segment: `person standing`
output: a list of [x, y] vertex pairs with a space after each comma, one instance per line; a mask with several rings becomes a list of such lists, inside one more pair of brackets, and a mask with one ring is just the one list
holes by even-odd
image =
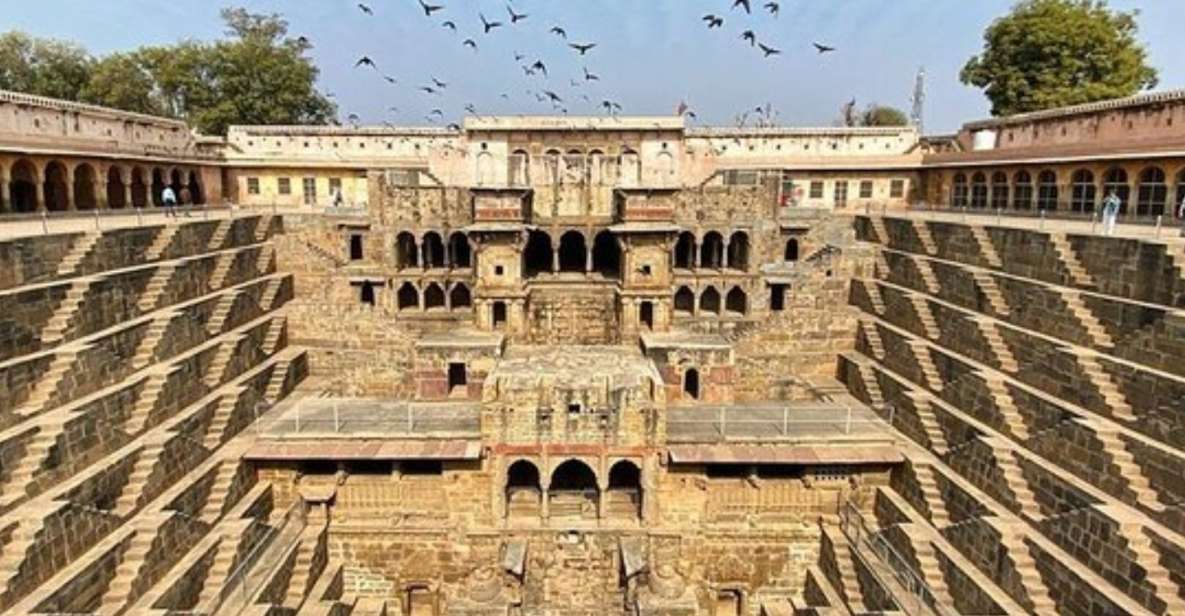
[[165, 186], [162, 191], [161, 198], [165, 211], [166, 216], [171, 216], [176, 217], [176, 213], [175, 208], [177, 204], [177, 197], [171, 186]]
[[1178, 208], [1177, 213], [1177, 217], [1181, 222], [1184, 228], [1185, 226], [1185, 191], [1182, 191], [1181, 201]]
[[1111, 190], [1106, 197], [1103, 202], [1104, 233], [1108, 236], [1113, 235], [1122, 203], [1115, 190]]

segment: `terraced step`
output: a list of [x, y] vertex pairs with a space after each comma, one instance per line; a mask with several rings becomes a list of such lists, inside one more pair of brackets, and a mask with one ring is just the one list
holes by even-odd
[[1002, 268], [1003, 263], [991, 239], [986, 230], [983, 226], [972, 225], [969, 228], [979, 248], [981, 254], [989, 265], [994, 268]]
[[143, 516], [134, 523], [134, 534], [129, 545], [123, 554], [114, 576], [102, 596], [99, 609], [94, 613], [100, 616], [114, 616], [120, 613], [132, 598], [134, 584], [141, 575], [162, 523], [158, 516]]
[[1071, 283], [1076, 286], [1083, 288], [1092, 289], [1096, 288], [1096, 284], [1093, 278], [1081, 263], [1066, 234], [1062, 233], [1054, 233], [1049, 235], [1050, 241], [1058, 255], [1061, 262], [1068, 272]]
[[137, 434], [145, 428], [158, 399], [166, 384], [170, 373], [175, 369], [169, 366], [158, 366], [150, 371], [146, 382], [131, 412], [122, 429], [131, 436]]
[[206, 385], [211, 388], [217, 387], [224, 379], [226, 369], [237, 350], [241, 341], [249, 336], [245, 333], [240, 333], [235, 335], [230, 335], [220, 342], [218, 351], [208, 367], [203, 379]]
[[51, 450], [65, 431], [65, 418], [57, 418], [52, 420], [39, 422], [37, 429], [25, 446], [19, 461], [12, 469], [5, 481], [0, 501], [6, 505], [18, 501], [26, 496], [28, 487], [33, 484], [49, 457]]
[[935, 471], [931, 465], [914, 463], [912, 467], [915, 476], [929, 512], [929, 520], [933, 526], [939, 529], [945, 528], [951, 524], [951, 519], [940, 488], [935, 477]]
[[1061, 286], [1059, 293], [1062, 299], [1066, 304], [1069, 311], [1078, 321], [1087, 332], [1095, 347], [1107, 349], [1114, 348], [1115, 344], [1113, 340], [1102, 323], [1086, 305], [1083, 300], [1081, 292]]
[[911, 253], [910, 256], [918, 271], [922, 279], [928, 293], [932, 295], [940, 295], [941, 287], [937, 277], [934, 272], [930, 261], [923, 256]]
[[1098, 353], [1079, 347], [1067, 347], [1068, 351], [1074, 355], [1082, 371], [1090, 378], [1092, 383], [1103, 398], [1112, 416], [1127, 421], [1136, 421], [1136, 416], [1133, 408], [1119, 389], [1114, 380], [1098, 360]]
[[910, 338], [907, 342], [921, 370], [924, 381], [923, 385], [932, 391], [941, 392], [943, 389], [943, 381], [934, 363], [929, 349], [929, 345], [924, 341], [914, 338]]
[[239, 397], [246, 388], [238, 385], [221, 398], [212, 417], [210, 425], [204, 438], [203, 445], [210, 450], [216, 449], [225, 439], [225, 433], [230, 420], [237, 405]]
[[846, 537], [836, 529], [825, 527], [824, 532], [830, 537], [830, 543], [833, 547], [833, 554], [840, 578], [837, 589], [842, 595], [845, 602], [856, 613], [861, 613], [867, 609], [858, 575], [855, 566], [855, 555]]
[[227, 498], [232, 487], [238, 471], [238, 461], [233, 459], [224, 459], [219, 465], [209, 494], [199, 516], [202, 521], [213, 523], [222, 515], [227, 502]]
[[989, 317], [978, 316], [972, 318], [984, 338], [987, 342], [996, 360], [994, 364], [1004, 372], [1010, 374], [1016, 374], [1019, 369], [1019, 364], [1010, 348], [1001, 333], [996, 320]]
[[63, 258], [58, 267], [56, 273], [59, 278], [72, 276], [76, 274], [80, 265], [92, 251], [102, 236], [99, 232], [89, 232], [83, 234], [77, 239]]
[[228, 218], [220, 221], [207, 246], [207, 252], [211, 252], [221, 250], [226, 242], [227, 237], [234, 224], [234, 218]]
[[909, 299], [922, 326], [926, 336], [932, 340], [937, 340], [941, 337], [941, 332], [931, 310], [928, 302], [924, 296], [915, 293], [909, 295]]
[[131, 364], [133, 369], [141, 369], [155, 362], [155, 352], [172, 321], [177, 315], [179, 311], [174, 308], [160, 313], [154, 318], [140, 342], [134, 355]]
[[39, 375], [36, 383], [17, 413], [23, 416], [31, 416], [43, 411], [57, 392], [65, 375], [72, 369], [80, 354], [91, 348], [94, 344], [79, 343], [60, 346], [55, 349], [54, 356], [45, 372]]
[[1143, 580], [1154, 588], [1156, 596], [1165, 606], [1163, 613], [1167, 615], [1185, 614], [1185, 601], [1182, 597], [1183, 587], [1172, 579], [1168, 568], [1161, 563], [1160, 550], [1154, 546], [1144, 525], [1137, 521], [1127, 519], [1120, 513], [1112, 511], [1109, 516], [1119, 521], [1118, 532], [1127, 542], [1127, 547], [1134, 555], [1135, 562], [1144, 573]]
[[1080, 419], [1102, 444], [1103, 448], [1116, 470], [1116, 474], [1127, 482], [1127, 488], [1132, 492], [1136, 502], [1152, 511], [1162, 512], [1167, 508], [1157, 496], [1157, 492], [1129, 449], [1128, 443], [1119, 433], [1118, 429], [1113, 426], [1097, 420]]
[[1000, 536], [1000, 544], [1013, 564], [1014, 571], [1026, 596], [1018, 601], [1035, 614], [1057, 614], [1057, 606], [1037, 568], [1037, 564], [1025, 540], [1029, 531], [1027, 526], [1021, 522], [1004, 520], [995, 516], [987, 516], [982, 519], [989, 525], [996, 529]]
[[917, 416], [929, 443], [929, 448], [935, 455], [944, 456], [950, 449], [948, 442], [931, 404], [929, 395], [921, 392], [910, 391], [906, 393], [910, 399], [916, 412]]
[[146, 442], [143, 449], [138, 453], [135, 462], [113, 510], [115, 514], [123, 517], [135, 511], [140, 500], [144, 494], [144, 490], [153, 471], [160, 461], [161, 455], [164, 450], [164, 441], [158, 438], [150, 442]]
[[986, 384], [991, 395], [997, 411], [1002, 415], [1007, 431], [1020, 441], [1026, 441], [1031, 435], [1030, 431], [1024, 416], [1020, 412], [1006, 384], [1003, 376], [982, 369], [978, 374]]
[[177, 262], [171, 262], [160, 265], [147, 284], [143, 293], [137, 303], [137, 307], [143, 312], [148, 312], [156, 309], [160, 302], [161, 297], [168, 288], [172, 278], [178, 267]]
[[925, 531], [911, 524], [906, 526], [918, 565], [920, 575], [932, 594], [936, 604], [944, 606], [951, 606], [955, 604], [934, 547]]
[[43, 347], [61, 342], [65, 337], [71, 322], [76, 316], [90, 286], [95, 277], [83, 277], [74, 280], [53, 314], [41, 330], [40, 340]]
[[981, 269], [975, 269], [970, 271], [973, 278], [980, 291], [986, 299], [993, 313], [997, 316], [1003, 318], [1010, 316], [1010, 308], [995, 279], [989, 272]]
[[152, 262], [162, 259], [164, 255], [179, 231], [183, 227], [180, 224], [164, 225], [145, 254], [144, 259], [145, 262]]
[[869, 218], [876, 236], [876, 241], [885, 246], [890, 246], [890, 238], [886, 227], [885, 226], [883, 217], [870, 216]]
[[927, 224], [921, 220], [914, 219], [910, 222], [925, 252], [929, 255], [936, 255], [938, 251], [937, 246]]
[[885, 356], [885, 350], [878, 330], [874, 322], [866, 319], [861, 319], [858, 326], [864, 334], [874, 358], [883, 361]]
[[215, 268], [211, 276], [209, 283], [209, 290], [214, 291], [221, 289], [226, 285], [226, 281], [232, 267], [237, 259], [237, 252], [229, 251], [219, 253], [216, 259]]
[[1013, 495], [1019, 509], [1021, 516], [1033, 522], [1039, 522], [1045, 518], [1037, 501], [1034, 493], [1031, 489], [1010, 446], [995, 438], [987, 438], [983, 440], [992, 447], [997, 465], [1006, 482], [1006, 487]]
[[206, 325], [207, 332], [212, 336], [216, 336], [222, 333], [234, 305], [241, 292], [237, 290], [232, 290], [221, 296], [216, 304], [215, 309]]

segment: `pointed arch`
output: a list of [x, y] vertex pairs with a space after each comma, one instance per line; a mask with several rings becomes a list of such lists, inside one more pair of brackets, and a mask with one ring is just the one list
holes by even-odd
[[792, 237], [787, 240], [784, 252], [784, 261], [789, 262], [796, 262], [799, 258], [799, 244], [798, 239]]
[[469, 289], [465, 283], [457, 283], [450, 292], [450, 304], [453, 310], [472, 307], [472, 299]]
[[445, 295], [443, 290], [438, 283], [432, 281], [424, 290], [424, 306], [425, 310], [442, 309], [446, 307]]
[[701, 293], [699, 311], [701, 314], [706, 313], [719, 316], [721, 312], [721, 297], [719, 292], [713, 287], [708, 287]]
[[400, 269], [418, 267], [419, 263], [419, 249], [414, 235], [406, 230], [397, 234], [396, 238], [395, 255], [396, 267]]
[[531, 230], [528, 236], [528, 240], [523, 252], [523, 267], [524, 275], [529, 278], [545, 272], [551, 272], [554, 261], [554, 255], [551, 238], [545, 231]]
[[452, 233], [449, 237], [449, 247], [450, 263], [452, 267], [466, 269], [472, 266], [471, 250], [468, 239], [464, 233], [458, 231]]
[[674, 267], [684, 269], [692, 269], [695, 264], [696, 256], [695, 239], [693, 234], [688, 231], [682, 231], [678, 236], [674, 248]]
[[700, 264], [703, 268], [718, 269], [722, 268], [724, 264], [724, 250], [723, 237], [719, 232], [711, 231], [704, 236], [700, 249]]
[[728, 268], [745, 271], [748, 269], [749, 259], [749, 239], [747, 234], [743, 231], [736, 231], [731, 235], [728, 246], [727, 263]]
[[18, 159], [13, 165], [10, 171], [9, 186], [10, 209], [16, 213], [36, 212], [40, 205], [37, 199], [37, 184], [39, 183], [38, 172], [35, 165], [27, 159]]
[[609, 230], [603, 230], [594, 237], [593, 254], [593, 269], [608, 277], [615, 278], [621, 277], [621, 249], [615, 236]]
[[81, 210], [92, 210], [98, 206], [96, 191], [97, 174], [93, 166], [85, 162], [77, 165], [74, 170], [72, 187], [76, 209]]
[[561, 236], [559, 250], [560, 272], [584, 272], [587, 264], [587, 249], [584, 235], [577, 231], [573, 230], [565, 233]]
[[748, 305], [746, 293], [738, 286], [734, 286], [728, 293], [725, 299], [725, 309], [730, 313], [734, 315], [746, 315]]
[[415, 286], [410, 282], [404, 282], [399, 288], [397, 292], [397, 308], [399, 311], [419, 309], [419, 293]]
[[445, 268], [445, 249], [443, 241], [439, 233], [431, 231], [424, 235], [422, 240], [423, 264], [426, 269], [435, 268]]
[[676, 292], [674, 296], [673, 303], [675, 312], [684, 315], [690, 315], [694, 313], [695, 303], [695, 296], [692, 290], [686, 286], [682, 286]]
[[46, 209], [50, 211], [65, 211], [68, 206], [68, 197], [67, 193], [70, 189], [67, 182], [67, 170], [63, 163], [57, 160], [49, 162], [45, 169], [43, 192]]

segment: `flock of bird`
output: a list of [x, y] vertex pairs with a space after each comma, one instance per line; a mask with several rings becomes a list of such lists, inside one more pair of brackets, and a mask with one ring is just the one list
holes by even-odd
[[[580, 73], [567, 80], [571, 93], [560, 93], [554, 81], [543, 58], [530, 56], [514, 51], [513, 59], [531, 85], [540, 84], [524, 90], [525, 95], [539, 103], [549, 105], [552, 113], [568, 114], [569, 99], [578, 99], [595, 106], [613, 118], [623, 111], [622, 105], [611, 97], [602, 95], [594, 100], [590, 86], [602, 83], [601, 76], [582, 65]], [[491, 35], [502, 29], [512, 29], [529, 20], [531, 14], [516, 11], [514, 6], [505, 4], [506, 17], [491, 17], [478, 10], [476, 24], [480, 33], [465, 37], [459, 44], [477, 54], [480, 49], [479, 38]], [[547, 35], [561, 41], [580, 62], [596, 57], [598, 42], [569, 39], [568, 29], [556, 23], [547, 30]], [[701, 16], [708, 30], [723, 29], [733, 16], [750, 18], [755, 10], [751, 0], [724, 0], [731, 3], [728, 16], [711, 13]], [[768, 41], [760, 40], [752, 27], [744, 27], [738, 38], [745, 44], [760, 51], [764, 59], [782, 55], [783, 51]], [[755, 113], [758, 123], [770, 123], [776, 112], [766, 103], [736, 116], [736, 123], [743, 127]], [[371, 69], [390, 85], [400, 85], [400, 80], [384, 72], [370, 55], [361, 55], [353, 67]], [[432, 76], [427, 84], [414, 86], [415, 91], [427, 97], [439, 97], [445, 93], [450, 84]], [[443, 4], [431, 4], [425, 0], [415, 0], [426, 18], [437, 19], [437, 13], [447, 16], [448, 8]], [[775, 19], [779, 16], [781, 7], [777, 0], [769, 0], [759, 8]], [[456, 19], [443, 19], [438, 27], [458, 36], [462, 28]], [[425, 121], [435, 124], [444, 120], [446, 112], [434, 106], [424, 117]], [[676, 114], [695, 120], [696, 113], [683, 100], [676, 109]], [[814, 49], [819, 55], [834, 52], [836, 48], [817, 42], [812, 42]], [[364, 16], [373, 17], [376, 11], [368, 4], [359, 1], [357, 8]], [[464, 108], [466, 114], [478, 117], [479, 111], [473, 103], [465, 103]], [[347, 119], [354, 125], [361, 119], [352, 112]], [[499, 95], [503, 100], [511, 100], [511, 94], [504, 92]], [[400, 113], [398, 107], [389, 107], [388, 111], [394, 114]], [[448, 128], [459, 129], [459, 124], [451, 123]], [[301, 41], [307, 44], [308, 38], [300, 37]]]

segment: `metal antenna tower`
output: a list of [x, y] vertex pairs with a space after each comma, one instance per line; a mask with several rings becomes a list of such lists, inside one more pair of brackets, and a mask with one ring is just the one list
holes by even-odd
[[924, 116], [925, 88], [925, 66], [919, 68], [916, 78], [912, 99], [911, 121], [918, 129], [919, 133], [924, 132]]

